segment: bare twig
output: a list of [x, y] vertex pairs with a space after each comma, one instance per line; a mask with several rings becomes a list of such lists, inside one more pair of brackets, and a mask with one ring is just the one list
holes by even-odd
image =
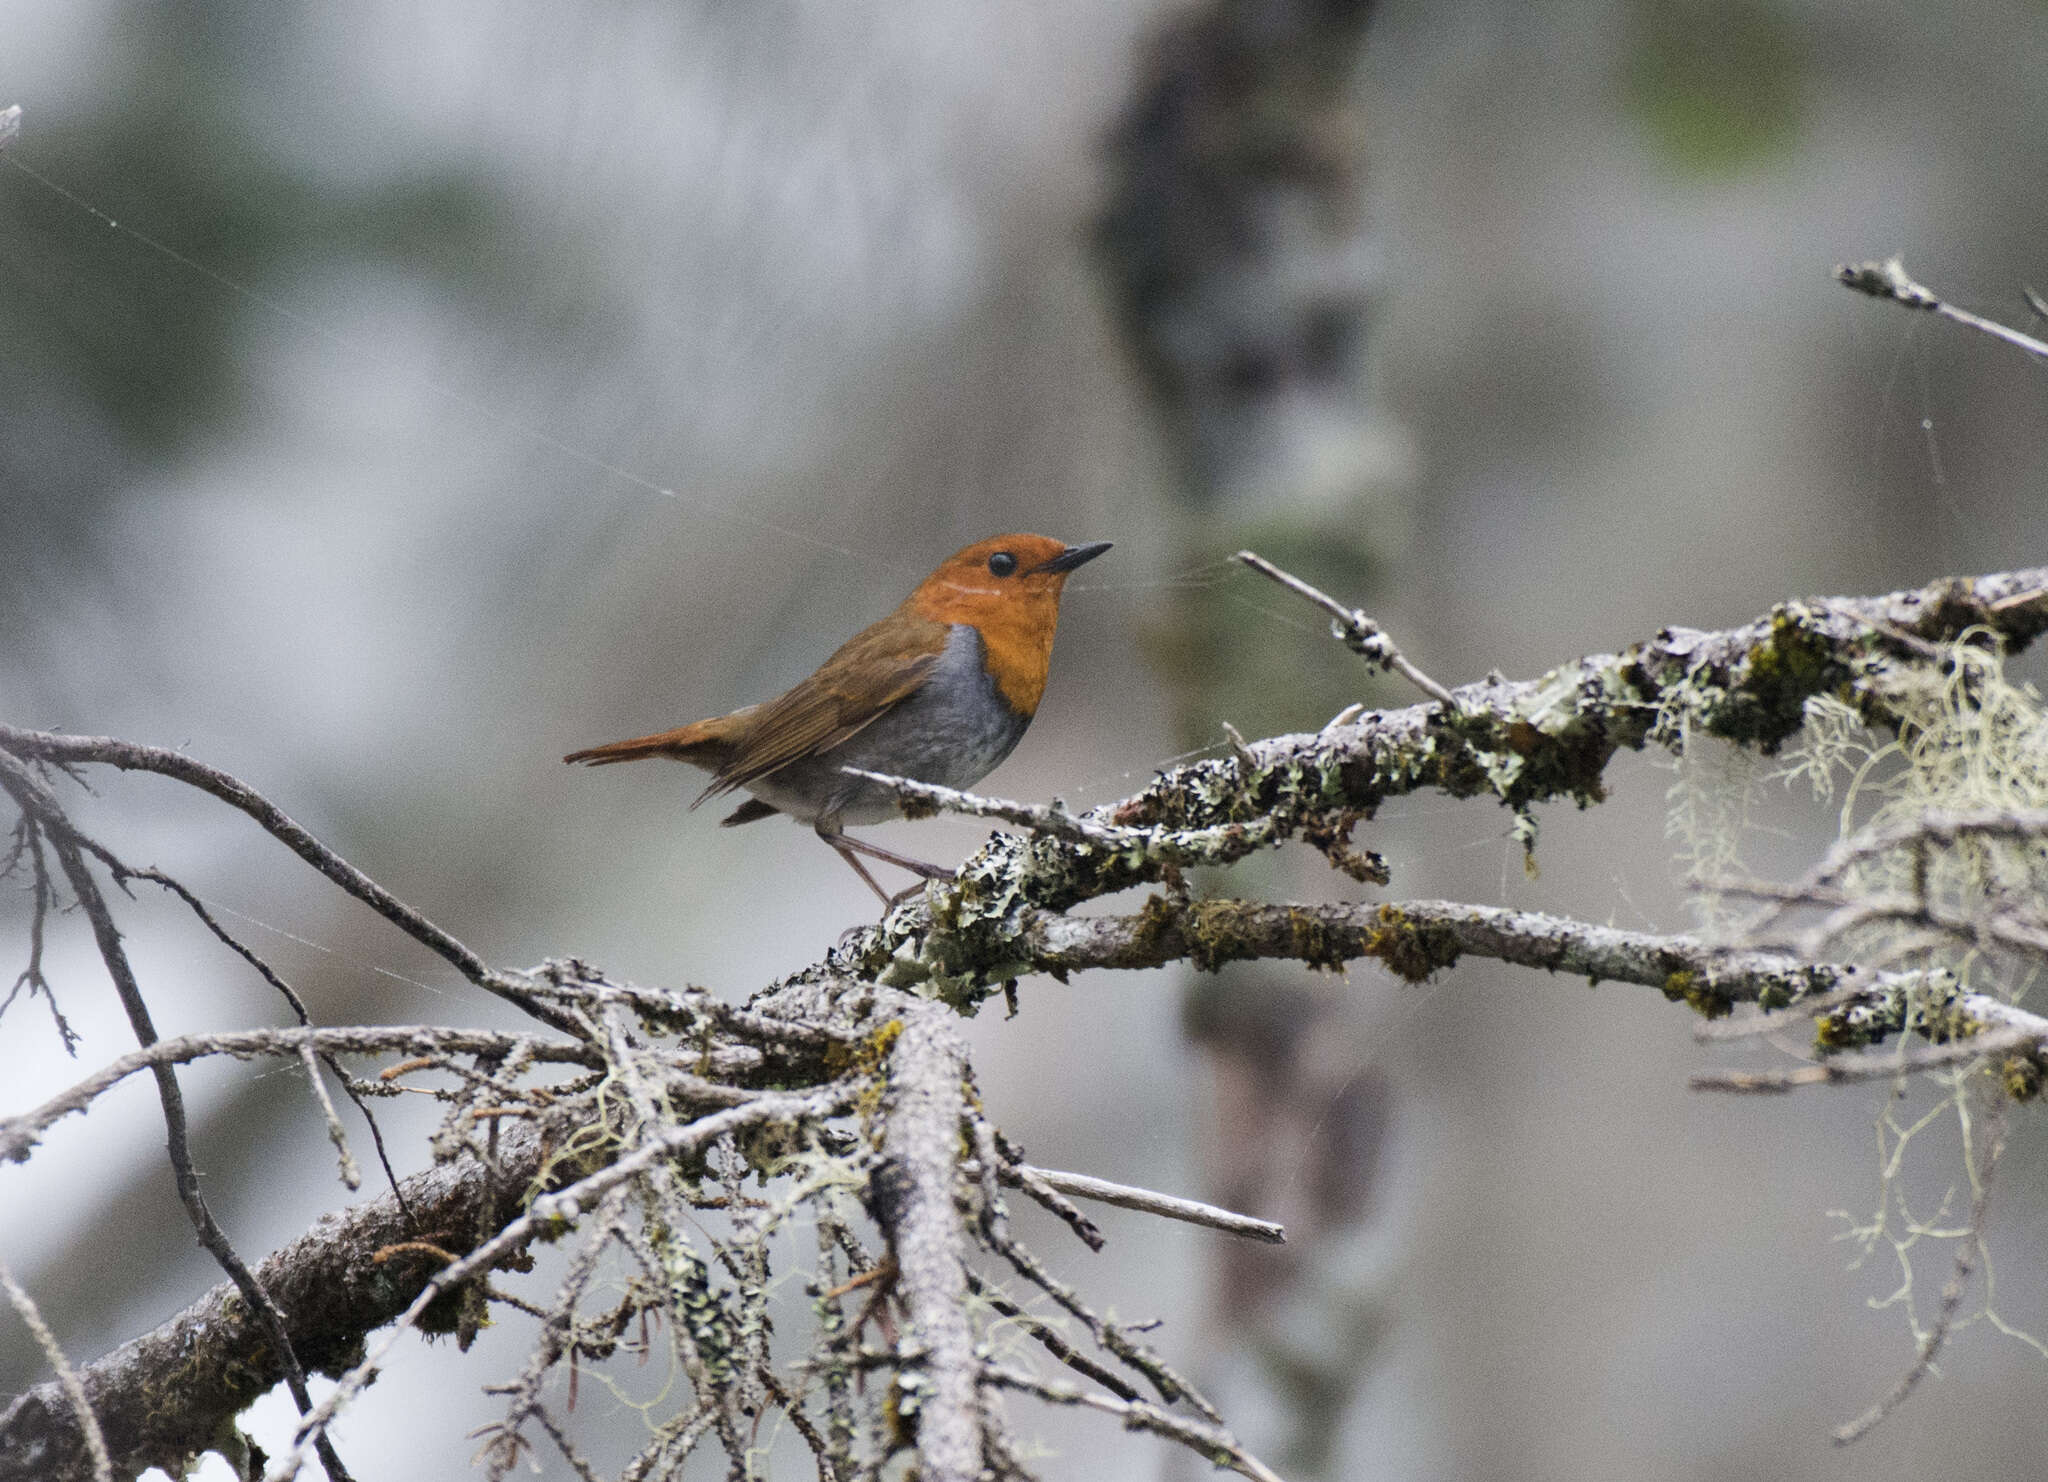
[[[1186, 1198], [1117, 1183], [1087, 1175], [1024, 1165], [1003, 1165], [1002, 1179], [1028, 1189], [1031, 1181], [1042, 1183], [1048, 1191], [1197, 1225], [1271, 1244], [1285, 1244], [1285, 1231], [1282, 1225]], [[979, 1169], [970, 1164], [964, 1171], [974, 1175]]]
[[371, 1026], [365, 1027], [270, 1029], [184, 1036], [155, 1042], [121, 1057], [31, 1111], [0, 1119], [0, 1161], [22, 1161], [45, 1131], [65, 1116], [84, 1111], [97, 1097], [137, 1072], [212, 1057], [296, 1056], [306, 1049], [324, 1055], [410, 1051], [438, 1055], [466, 1054], [485, 1055], [524, 1053], [537, 1060], [597, 1067], [604, 1063], [598, 1052], [582, 1043], [540, 1040], [531, 1035], [427, 1026]]
[[1332, 633], [1355, 652], [1383, 670], [1395, 670], [1438, 703], [1453, 707], [1457, 704], [1452, 692], [1413, 665], [1375, 622], [1358, 609], [1346, 607], [1328, 594], [1248, 550], [1239, 552], [1233, 558], [1316, 605], [1332, 616]]
[[101, 763], [125, 770], [149, 771], [181, 781], [241, 811], [324, 876], [458, 969], [471, 983], [511, 1002], [558, 1029], [567, 1028], [549, 1005], [537, 1001], [524, 984], [492, 970], [478, 954], [327, 847], [267, 799], [231, 774], [176, 752], [104, 737], [67, 736], [0, 725], [0, 750], [16, 756], [64, 764]]
[[1030, 1394], [1048, 1403], [1091, 1408], [1118, 1418], [1128, 1429], [1148, 1431], [1183, 1444], [1213, 1462], [1258, 1482], [1281, 1482], [1280, 1476], [1250, 1454], [1221, 1424], [1183, 1418], [1148, 1402], [1094, 1393], [1069, 1384], [1045, 1380], [1013, 1368], [991, 1364], [983, 1367], [983, 1382]]
[[0, 110], [0, 148], [4, 148], [18, 133], [22, 119], [22, 108], [18, 105], [13, 105]]
[[39, 993], [47, 1002], [65, 1051], [75, 1056], [79, 1037], [60, 1010], [53, 988], [42, 971], [46, 921], [57, 903], [45, 855], [42, 830], [34, 817], [25, 813], [20, 817], [16, 842], [0, 875], [5, 876], [18, 860], [25, 857], [32, 872], [28, 961], [0, 1005], [1, 1015], [25, 987], [32, 997]]
[[1988, 334], [2039, 358], [2048, 358], [2048, 344], [2002, 324], [1947, 303], [1906, 274], [1901, 258], [1894, 256], [1884, 260], [1837, 266], [1835, 273], [1837, 280], [1854, 290], [1916, 310], [1930, 311], [1950, 320]]
[[[217, 939], [252, 967], [288, 1003], [301, 1025], [311, 1027], [311, 1016], [301, 996], [258, 954], [226, 930], [203, 901], [179, 881], [157, 868], [138, 871], [134, 877], [154, 882], [182, 900]], [[322, 1109], [331, 1142], [337, 1151], [343, 1183], [352, 1190], [359, 1188], [361, 1180], [339, 1119], [311, 1049], [301, 1048], [301, 1058], [307, 1072], [309, 1085]], [[396, 1191], [399, 1184], [374, 1115], [332, 1056], [323, 1058], [370, 1129], [377, 1155], [390, 1186]]]
[[1042, 806], [989, 797], [899, 776], [843, 766], [842, 772], [890, 787], [904, 802], [930, 809], [1009, 822], [1070, 843], [1113, 853], [1126, 853], [1168, 863], [1204, 863], [1219, 845], [1252, 846], [1278, 837], [1268, 821], [1255, 819], [1211, 829], [1184, 831], [1123, 827], [1105, 823], [1096, 814], [1076, 815], [1059, 806]]
[[1145, 1378], [1167, 1404], [1187, 1403], [1212, 1423], [1221, 1424], [1221, 1416], [1214, 1406], [1188, 1381], [1151, 1348], [1135, 1339], [1122, 1327], [1103, 1318], [1066, 1285], [1055, 1278], [1020, 1244], [1006, 1238], [992, 1238], [988, 1243], [1024, 1277], [1085, 1326], [1096, 1344]]
[[1126, 1400], [1140, 1400], [1140, 1392], [1113, 1371], [1076, 1349], [1050, 1324], [1031, 1316], [978, 1274], [970, 1270], [968, 1274], [969, 1290], [1065, 1365]]
[[1114, 849], [1142, 842], [1140, 837], [1071, 813], [1062, 807], [1033, 805], [982, 796], [913, 779], [849, 766], [840, 768], [845, 774], [888, 786], [909, 804], [921, 804], [933, 811], [945, 811], [1008, 822], [1075, 843]]
[[[299, 1058], [307, 1076], [309, 1086], [322, 1111], [330, 1142], [336, 1152], [339, 1175], [344, 1185], [352, 1191], [359, 1189], [362, 1182], [361, 1173], [349, 1145], [336, 1108], [327, 1090], [321, 1071], [321, 1065], [310, 1047], [302, 1047]], [[396, 1188], [396, 1178], [387, 1161], [385, 1168], [392, 1185]], [[353, 1098], [355, 1094], [344, 1080], [344, 1088]], [[367, 1111], [358, 1098], [357, 1105], [368, 1115]]]
[[1021, 1189], [1034, 1201], [1065, 1223], [1080, 1240], [1092, 1250], [1102, 1250], [1107, 1242], [1099, 1227], [1036, 1170], [1017, 1165], [998, 1164], [1001, 1182]]
[[104, 1435], [78, 1374], [69, 1363], [61, 1347], [28, 1292], [21, 1287], [4, 1260], [0, 1260], [0, 1288], [31, 1333], [55, 1375], [75, 1418], [91, 1460], [94, 1482], [113, 1482], [113, 1467]]
[[1052, 1188], [1067, 1195], [1197, 1225], [1270, 1244], [1285, 1244], [1285, 1230], [1281, 1225], [1191, 1199], [1125, 1185], [1082, 1174], [1042, 1169], [1031, 1169]]

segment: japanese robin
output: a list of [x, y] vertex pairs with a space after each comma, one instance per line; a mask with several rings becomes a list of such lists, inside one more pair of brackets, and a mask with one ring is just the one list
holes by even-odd
[[894, 791], [841, 770], [847, 766], [961, 789], [975, 784], [1007, 756], [1027, 729], [1044, 692], [1064, 581], [1073, 570], [1111, 548], [1107, 542], [1074, 546], [1033, 534], [1009, 534], [972, 544], [941, 563], [896, 610], [848, 640], [814, 673], [776, 698], [676, 729], [572, 752], [564, 760], [599, 765], [659, 756], [685, 761], [713, 775], [693, 805], [739, 789], [753, 795], [721, 822], [729, 827], [782, 813], [811, 826], [888, 905], [894, 903], [857, 856], [887, 861], [927, 879], [947, 877], [953, 872], [851, 837], [842, 830], [901, 815]]

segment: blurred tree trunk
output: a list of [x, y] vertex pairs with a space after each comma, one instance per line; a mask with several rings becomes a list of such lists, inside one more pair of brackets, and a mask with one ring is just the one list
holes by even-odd
[[[1391, 460], [1367, 413], [1367, 351], [1374, 271], [1364, 189], [1366, 121], [1356, 78], [1371, 0], [1222, 0], [1172, 22], [1155, 38], [1111, 143], [1111, 192], [1097, 244], [1127, 343], [1178, 472], [1171, 518], [1180, 570], [1198, 570], [1249, 544], [1355, 601], [1401, 539]], [[1225, 1204], [1286, 1218], [1287, 1250], [1232, 1248], [1219, 1254], [1210, 1377], [1228, 1394], [1288, 1475], [1340, 1476], [1342, 1420], [1382, 1331], [1378, 1278], [1359, 1269], [1356, 1240], [1373, 1216], [1373, 1184], [1393, 1111], [1354, 1012], [1319, 980], [1293, 967], [1240, 967], [1189, 981], [1184, 1022], [1212, 1064], [1214, 1107], [1208, 1186]], [[1244, 615], [1238, 591], [1229, 583], [1185, 587], [1154, 630], [1153, 659], [1175, 687], [1184, 745], [1216, 742], [1223, 719], [1251, 728], [1304, 724], [1303, 702], [1339, 709], [1366, 688], [1365, 671], [1335, 644], [1314, 651], [1314, 672], [1278, 672], [1239, 641]]]

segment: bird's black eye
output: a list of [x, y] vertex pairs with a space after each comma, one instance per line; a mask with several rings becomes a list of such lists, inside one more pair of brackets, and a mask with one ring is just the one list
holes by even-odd
[[991, 573], [999, 577], [1007, 577], [1015, 573], [1018, 565], [1016, 557], [1007, 551], [999, 551], [989, 557], [987, 564]]

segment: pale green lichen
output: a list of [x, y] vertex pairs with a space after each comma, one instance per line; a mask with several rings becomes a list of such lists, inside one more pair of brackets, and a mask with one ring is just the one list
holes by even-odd
[[[1817, 881], [1815, 952], [1826, 960], [1883, 964], [1911, 975], [1815, 1020], [1814, 1047], [1823, 1056], [1868, 1049], [1907, 1034], [1922, 1043], [1965, 1044], [1987, 1027], [1968, 1007], [1972, 993], [2017, 1003], [2038, 968], [2038, 958], [1990, 929], [2006, 912], [2038, 917], [2048, 896], [2048, 853], [2036, 833], [1995, 821], [2048, 809], [2048, 709], [2032, 687], [2009, 680], [1996, 638], [1980, 629], [1906, 659], [1823, 655], [1796, 611], [1782, 608], [1768, 652], [1751, 661], [1751, 722], [1774, 733], [1791, 694], [1802, 689], [1802, 733], [1769, 779], [1741, 763], [1718, 799], [1693, 776], [1673, 791], [1672, 827], [1710, 878], [1736, 875], [1750, 813], [1768, 780], [1801, 788], [1838, 811], [1837, 865]], [[2042, 1090], [2044, 1066], [2039, 1055], [2006, 1052], [1927, 1077], [1939, 1092], [1931, 1107], [1910, 1116], [1896, 1114], [1890, 1097], [1879, 1114], [1879, 1198], [1869, 1218], [1844, 1221], [1862, 1257], [1889, 1250], [1904, 1278], [1880, 1305], [1901, 1305], [1918, 1340], [1927, 1330], [1914, 1312], [1914, 1268], [1921, 1253], [1974, 1236], [1964, 1220], [1928, 1218], [1908, 1206], [1904, 1179], [1915, 1162], [1939, 1182], [1947, 1158], [1926, 1134], [1944, 1127], [1960, 1137], [1964, 1173], [1974, 1189], [1981, 1168], [1971, 1132], [1987, 1098], [2034, 1099]], [[1979, 1318], [2041, 1348], [2001, 1320], [1989, 1298], [1958, 1322]], [[1941, 821], [1970, 818], [1989, 826], [1953, 827]], [[1704, 729], [1704, 711], [1678, 720]]]

